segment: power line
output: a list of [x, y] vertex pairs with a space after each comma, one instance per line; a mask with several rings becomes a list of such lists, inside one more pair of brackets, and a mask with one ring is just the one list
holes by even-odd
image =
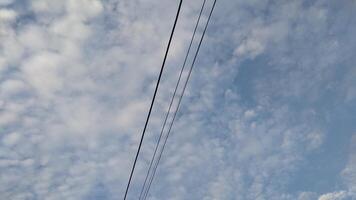
[[214, 0], [214, 2], [209, 14], [208, 20], [207, 21], [198, 46], [197, 50], [195, 54], [189, 71], [188, 76], [185, 82], [182, 93], [179, 99], [178, 104], [174, 113], [174, 115], [169, 127], [169, 129], [165, 138], [164, 143], [160, 152], [157, 162], [156, 162], [154, 167], [152, 176], [150, 178], [148, 186], [145, 194], [143, 199], [146, 200], [148, 194], [155, 175], [157, 168], [163, 152], [169, 136], [175, 119], [181, 103], [182, 98], [183, 98], [186, 87], [190, 77], [198, 54], [204, 37], [209, 23], [214, 9], [216, 4], [216, 0]]
[[147, 172], [144, 182], [143, 186], [142, 186], [140, 194], [139, 199], [140, 200], [145, 190], [147, 180], [151, 171], [152, 165], [156, 157], [157, 150], [158, 148], [165, 129], [170, 112], [180, 83], [186, 64], [188, 58], [196, 33], [200, 20], [206, 1], [207, 0], [204, 0], [194, 29], [193, 33], [187, 52], [185, 56], [184, 62], [180, 72], [178, 80], [176, 84], [172, 98], [167, 112], [165, 116], [164, 122], [160, 133], [159, 138], [155, 147], [154, 153], [150, 162], [148, 171]]
[[183, 0], [180, 0], [174, 23], [170, 36], [168, 44], [166, 50], [162, 65], [160, 71], [158, 79], [156, 85], [153, 97], [151, 103], [150, 107], [146, 120], [137, 151], [133, 165], [131, 171], [130, 175], [126, 189], [124, 197], [124, 200], [126, 200], [129, 189], [134, 171], [136, 166], [137, 161], [141, 148], [144, 137], [152, 110], [155, 100], [160, 82], [165, 64], [169, 50], [174, 33], [179, 16]]

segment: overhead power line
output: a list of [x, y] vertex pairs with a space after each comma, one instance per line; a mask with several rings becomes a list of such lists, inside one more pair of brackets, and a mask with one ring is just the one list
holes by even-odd
[[170, 36], [169, 40], [164, 57], [162, 65], [160, 71], [158, 79], [156, 85], [154, 93], [149, 110], [141, 137], [140, 141], [136, 154], [135, 158], [130, 174], [127, 186], [125, 191], [124, 200], [126, 200], [127, 196], [129, 190], [133, 175], [136, 165], [138, 157], [139, 156], [144, 137], [147, 127], [151, 114], [152, 110], [155, 100], [159, 86], [163, 71], [172, 40], [175, 30], [176, 26], [179, 16], [183, 0], [180, 0], [174, 23]]
[[148, 184], [143, 200], [146, 200], [147, 197], [152, 183], [157, 169], [159, 163], [161, 158], [169, 136], [175, 120], [177, 114], [185, 91], [192, 72], [198, 54], [207, 29], [209, 23], [216, 4], [216, 0], [214, 0], [214, 2], [209, 14], [209, 16], [205, 25], [204, 30], [203, 32], [196, 51], [186, 80], [184, 84], [183, 90], [178, 102], [177, 106], [174, 112], [173, 118], [171, 122], [162, 147], [159, 154], [158, 158], [154, 166], [153, 171]]
[[186, 65], [190, 52], [196, 33], [200, 20], [206, 1], [207, 0], [204, 0], [200, 10], [200, 12], [197, 20], [189, 46], [181, 69], [180, 72], [179, 77], [174, 90], [169, 106], [168, 110], [165, 116], [164, 122], [156, 145], [155, 148], [152, 158], [150, 162], [148, 171], [147, 171], [145, 179], [140, 193], [139, 200], [141, 200], [143, 194], [147, 194], [146, 193], [147, 190], [145, 190], [147, 181], [150, 174], [151, 173], [152, 165], [156, 157], [156, 154], [163, 135], [167, 122], [173, 103], [177, 93], [177, 91], [181, 81], [182, 75], [186, 66]]

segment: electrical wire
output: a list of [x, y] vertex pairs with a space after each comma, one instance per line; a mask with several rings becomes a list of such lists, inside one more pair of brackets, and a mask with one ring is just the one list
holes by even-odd
[[126, 200], [127, 196], [130, 186], [132, 178], [136, 165], [138, 157], [140, 152], [144, 137], [147, 127], [151, 114], [152, 110], [155, 100], [160, 82], [165, 64], [172, 40], [175, 30], [176, 26], [179, 16], [183, 0], [180, 0], [174, 23], [170, 36], [169, 40], [164, 57], [162, 65], [160, 71], [158, 79], [156, 85], [153, 97], [151, 103], [150, 107], [146, 120], [137, 151], [133, 165], [131, 171], [127, 186], [125, 191], [124, 200]]
[[214, 2], [209, 14], [208, 20], [207, 21], [201, 38], [196, 52], [194, 56], [194, 58], [189, 71], [188, 76], [185, 82], [182, 93], [179, 99], [178, 104], [174, 113], [174, 115], [169, 127], [169, 129], [165, 138], [164, 143], [160, 152], [157, 162], [156, 162], [154, 167], [152, 176], [150, 178], [148, 186], [143, 199], [146, 200], [147, 197], [152, 183], [157, 169], [159, 163], [166, 144], [172, 128], [178, 111], [186, 88], [192, 72], [196, 59], [198, 54], [204, 37], [210, 20], [214, 9], [216, 4], [216, 0], [214, 0]]
[[186, 66], [186, 63], [195, 37], [196, 33], [201, 17], [206, 1], [207, 0], [204, 0], [195, 26], [191, 40], [186, 54], [185, 57], [182, 67], [180, 71], [179, 77], [174, 90], [170, 103], [168, 110], [165, 116], [164, 122], [159, 136], [152, 158], [149, 165], [149, 169], [148, 170], [140, 193], [139, 200], [141, 200], [141, 198], [145, 189], [147, 180], [151, 171], [152, 165], [156, 157], [156, 154], [162, 137], [167, 123], [167, 120], [169, 116], [175, 97], [179, 86], [181, 81], [182, 75]]

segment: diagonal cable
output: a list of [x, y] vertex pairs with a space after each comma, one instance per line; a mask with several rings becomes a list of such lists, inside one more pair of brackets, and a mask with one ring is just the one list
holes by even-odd
[[165, 116], [164, 122], [160, 133], [159, 138], [155, 147], [154, 153], [150, 162], [148, 171], [147, 172], [144, 182], [143, 186], [142, 186], [140, 194], [139, 199], [140, 200], [142, 196], [145, 189], [147, 180], [151, 171], [152, 166], [154, 159], [155, 161], [157, 151], [164, 132], [167, 122], [176, 94], [181, 81], [182, 75], [186, 66], [186, 63], [192, 46], [200, 20], [206, 1], [207, 0], [204, 0], [198, 17], [190, 43], [186, 54], [185, 57], [183, 65], [180, 72], [178, 80], [176, 84], [172, 98], [167, 112]]
[[170, 36], [168, 44], [166, 50], [161, 68], [158, 79], [156, 85], [154, 93], [149, 110], [144, 127], [141, 137], [140, 141], [135, 158], [131, 171], [127, 186], [125, 191], [124, 200], [126, 200], [127, 196], [130, 186], [133, 175], [136, 165], [138, 157], [140, 152], [144, 137], [147, 127], [151, 114], [152, 110], [155, 100], [160, 82], [165, 64], [169, 50], [172, 40], [176, 26], [179, 16], [183, 0], [180, 0], [179, 6], [176, 15], [174, 23]]
[[169, 129], [165, 138], [164, 143], [162, 147], [157, 161], [153, 169], [153, 173], [151, 177], [150, 178], [148, 186], [146, 192], [145, 190], [144, 198], [142, 199], [146, 200], [147, 197], [152, 183], [158, 166], [160, 160], [166, 144], [172, 128], [178, 111], [185, 91], [192, 72], [198, 54], [203, 40], [209, 23], [214, 9], [216, 4], [216, 0], [214, 0], [214, 2], [209, 14], [208, 20], [207, 21], [201, 38], [196, 52], [194, 56], [194, 58], [189, 71], [188, 76], [184, 84], [183, 90], [178, 102], [178, 104], [174, 113], [174, 115], [169, 127]]

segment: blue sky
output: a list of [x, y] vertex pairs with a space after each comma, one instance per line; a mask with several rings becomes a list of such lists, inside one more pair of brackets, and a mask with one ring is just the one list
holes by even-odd
[[[297, 0], [285, 1], [263, 0], [219, 0], [195, 67], [178, 116], [157, 172], [149, 198], [155, 200], [165, 199], [242, 200], [343, 200], [356, 199], [356, 82], [356, 2], [352, 0]], [[122, 198], [148, 109], [178, 3], [172, 0], [65, 0], [61, 1], [43, 0], [0, 0], [0, 199], [22, 200], [93, 199], [112, 200]], [[159, 132], [194, 26], [202, 0], [184, 2], [159, 92], [128, 199], [137, 199]], [[208, 18], [205, 11], [203, 21]], [[213, 1], [207, 1], [209, 7]]]

